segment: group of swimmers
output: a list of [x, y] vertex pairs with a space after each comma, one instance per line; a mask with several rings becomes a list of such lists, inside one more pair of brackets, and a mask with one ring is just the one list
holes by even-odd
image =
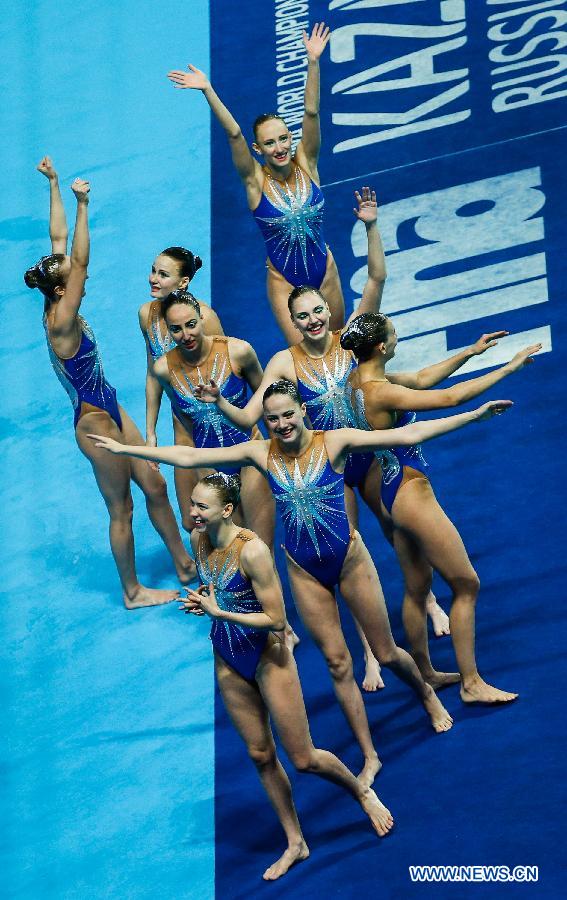
[[[175, 87], [200, 90], [227, 134], [235, 166], [267, 246], [267, 299], [288, 346], [273, 356], [263, 371], [252, 344], [224, 334], [218, 314], [189, 291], [189, 284], [203, 262], [189, 250], [173, 245], [155, 258], [149, 278], [151, 298], [138, 312], [147, 349], [146, 440], [118, 401], [113, 387], [106, 381], [95, 337], [80, 313], [89, 263], [88, 182], [76, 178], [71, 187], [78, 203], [71, 252], [67, 255], [68, 231], [57, 174], [48, 156], [37, 167], [49, 179], [51, 252], [25, 273], [25, 283], [44, 294], [43, 320], [52, 366], [72, 401], [77, 445], [90, 462], [110, 517], [110, 542], [127, 609], [152, 606], [179, 599], [179, 591], [147, 588], [136, 578], [130, 479], [143, 489], [150, 519], [170, 552], [179, 581], [188, 591], [180, 606], [186, 613], [211, 617], [216, 678], [230, 717], [242, 737], [287, 837], [287, 849], [263, 875], [274, 880], [309, 853], [295, 810], [289, 780], [276, 754], [270, 719], [292, 763], [300, 771], [315, 773], [344, 787], [358, 801], [380, 837], [390, 832], [394, 819], [371, 788], [380, 766], [335, 601], [338, 588], [353, 614], [366, 656], [366, 688], [381, 686], [380, 666], [387, 666], [415, 692], [437, 733], [449, 731], [453, 721], [435, 691], [458, 681], [463, 702], [506, 703], [518, 697], [487, 684], [479, 674], [475, 656], [475, 605], [480, 583], [457, 530], [434, 497], [420, 443], [506, 411], [511, 401], [488, 401], [475, 410], [418, 422], [414, 411], [453, 408], [475, 398], [529, 362], [541, 345], [528, 346], [505, 365], [447, 388], [435, 388], [472, 357], [495, 345], [507, 332], [486, 333], [468, 349], [417, 372], [394, 373], [385, 367], [394, 358], [397, 340], [393, 321], [379, 312], [386, 274], [374, 192], [366, 186], [356, 193], [355, 215], [367, 230], [368, 274], [359, 307], [346, 321], [339, 273], [322, 231], [324, 197], [319, 184], [319, 59], [330, 37], [323, 22], [303, 37], [308, 61], [302, 137], [294, 152], [289, 130], [279, 115], [261, 115], [254, 124], [253, 156], [239, 126], [203, 74], [193, 66], [168, 74]], [[331, 753], [313, 746], [293, 653], [297, 638], [288, 625], [273, 547], [275, 507], [284, 525], [287, 572], [293, 599], [305, 627], [325, 658], [338, 702], [363, 754], [363, 766], [357, 778]], [[376, 567], [358, 531], [357, 494], [369, 506], [395, 550], [404, 578], [403, 622], [411, 654], [395, 644]], [[428, 651], [427, 611], [438, 635], [451, 632], [459, 672], [434, 671]], [[175, 488], [184, 529], [190, 532], [192, 557], [184, 546], [158, 464], [175, 466]], [[158, 447], [156, 429], [163, 390], [171, 401], [175, 447]], [[453, 595], [449, 621], [431, 593], [433, 569], [444, 578]], [[265, 438], [256, 425], [262, 419], [269, 437]], [[188, 587], [197, 574], [200, 587]]]

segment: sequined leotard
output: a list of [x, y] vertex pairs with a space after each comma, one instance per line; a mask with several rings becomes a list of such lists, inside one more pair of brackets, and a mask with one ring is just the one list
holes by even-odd
[[162, 330], [163, 321], [162, 308], [162, 301], [158, 299], [151, 302], [148, 314], [147, 327], [147, 331], [148, 343], [152, 357], [154, 361], [158, 359], [176, 346], [167, 329]]
[[55, 352], [51, 344], [46, 316], [43, 321], [49, 354], [54, 371], [70, 398], [74, 409], [74, 426], [76, 427], [81, 415], [81, 404], [85, 403], [107, 412], [115, 422], [121, 431], [122, 423], [115, 390], [105, 379], [102, 362], [94, 334], [87, 322], [79, 314], [78, 319], [81, 329], [81, 341], [78, 349], [73, 357], [66, 359], [60, 358]]
[[[308, 355], [301, 343], [289, 348], [294, 364], [298, 390], [302, 401], [306, 406], [310, 423], [314, 429], [332, 430], [347, 427], [357, 427], [347, 388], [348, 377], [356, 364], [352, 352], [343, 349], [340, 344], [341, 331], [334, 331], [332, 335], [332, 343], [328, 352], [322, 358], [314, 358]], [[351, 487], [359, 485], [363, 482], [374, 458], [373, 453], [352, 453], [347, 459], [344, 474], [345, 483]]]
[[219, 411], [217, 404], [200, 401], [194, 395], [194, 388], [199, 384], [207, 384], [212, 378], [219, 387], [221, 395], [235, 406], [243, 408], [247, 400], [247, 386], [245, 381], [232, 370], [228, 350], [228, 338], [223, 336], [213, 336], [210, 353], [204, 361], [198, 365], [192, 365], [185, 360], [179, 347], [169, 351], [166, 355], [173, 394], [172, 404], [175, 411], [181, 412], [191, 420], [194, 444], [197, 448], [210, 447], [227, 447], [249, 440], [250, 434], [241, 430]]
[[[390, 514], [398, 490], [402, 482], [404, 465], [423, 473], [428, 465], [423, 456], [420, 445], [406, 446], [377, 450], [375, 454], [380, 463], [382, 471], [381, 490], [381, 499]], [[352, 403], [356, 417], [357, 427], [366, 430], [373, 430], [371, 425], [368, 421], [366, 412], [365, 393], [366, 385], [370, 386], [372, 381], [358, 386], [356, 379], [351, 378], [350, 382], [352, 389]], [[412, 411], [397, 412], [394, 427], [400, 427], [414, 422], [416, 418], [416, 413]]]
[[264, 237], [268, 257], [275, 268], [294, 286], [309, 285], [319, 288], [323, 282], [327, 265], [327, 248], [324, 240], [322, 226], [324, 199], [322, 191], [296, 162], [292, 161], [296, 184], [292, 190], [287, 181], [279, 183], [266, 169], [261, 200], [253, 215]]
[[344, 492], [344, 475], [334, 471], [330, 463], [325, 444], [325, 432], [313, 431], [311, 444], [298, 457], [283, 453], [276, 439], [271, 439], [268, 456], [268, 478], [272, 492], [281, 513], [285, 532], [284, 546], [287, 552], [294, 561], [324, 585], [333, 586], [337, 584], [353, 533], [346, 514]]
[[[262, 607], [255, 595], [250, 582], [240, 571], [240, 555], [246, 543], [257, 536], [252, 532], [242, 528], [227, 549], [213, 549], [207, 534], [200, 534], [195, 558], [198, 574], [203, 585], [213, 584], [218, 606], [225, 611], [248, 614], [262, 611]], [[268, 639], [268, 631], [251, 628], [231, 621], [216, 619], [212, 624], [210, 637], [216, 652], [243, 677], [249, 680], [254, 679], [257, 666]]]

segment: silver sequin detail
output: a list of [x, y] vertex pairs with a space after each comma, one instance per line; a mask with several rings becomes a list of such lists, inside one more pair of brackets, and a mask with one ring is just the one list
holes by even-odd
[[275, 242], [275, 255], [285, 251], [286, 255], [283, 269], [286, 267], [291, 255], [300, 251], [305, 269], [309, 272], [307, 256], [307, 236], [315, 245], [319, 244], [322, 225], [324, 198], [314, 204], [309, 203], [311, 192], [311, 182], [297, 165], [296, 170], [295, 188], [293, 192], [285, 181], [285, 191], [280, 187], [278, 182], [269, 175], [267, 179], [268, 187], [266, 194], [271, 203], [281, 212], [281, 216], [269, 217], [257, 217], [258, 221], [266, 224], [272, 229], [272, 235], [266, 240]]
[[[247, 614], [261, 612], [262, 608], [249, 585], [241, 590], [230, 590], [228, 586], [239, 571], [237, 558], [233, 552], [229, 552], [222, 566], [218, 567], [219, 555], [214, 553], [214, 562], [211, 568], [209, 559], [204, 549], [199, 546], [196, 562], [200, 581], [206, 585], [212, 583], [214, 587], [217, 605], [224, 611]], [[216, 624], [223, 627], [233, 656], [237, 655], [245, 645], [255, 646], [245, 627], [235, 622], [231, 622], [221, 619], [215, 619]], [[233, 646], [233, 639], [237, 642], [238, 646]]]
[[[235, 426], [218, 408], [217, 403], [205, 403], [194, 396], [194, 384], [184, 370], [171, 372], [171, 383], [174, 390], [182, 399], [179, 408], [191, 418], [195, 427], [203, 429], [204, 439], [204, 444], [209, 445], [209, 432], [214, 431], [216, 439], [216, 446], [224, 446], [224, 435], [223, 430], [235, 435], [242, 435], [242, 431]], [[236, 405], [241, 393], [241, 384], [234, 394], [224, 393], [223, 388], [230, 377], [232, 373], [226, 356], [216, 353], [214, 359], [210, 374], [205, 381], [199, 367], [197, 367], [198, 379], [198, 384], [204, 385], [213, 379], [219, 387], [220, 391], [227, 401]], [[222, 366], [218, 363], [222, 357]]]

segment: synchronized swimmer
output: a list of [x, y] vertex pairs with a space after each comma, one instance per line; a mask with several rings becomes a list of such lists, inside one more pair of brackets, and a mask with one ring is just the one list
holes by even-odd
[[[339, 589], [355, 621], [366, 659], [365, 689], [383, 687], [379, 667], [386, 666], [414, 691], [436, 733], [448, 732], [454, 723], [435, 691], [458, 682], [464, 703], [507, 704], [519, 696], [485, 683], [476, 665], [475, 608], [480, 583], [459, 534], [433, 495], [421, 443], [502, 414], [513, 405], [510, 400], [491, 400], [476, 409], [430, 420], [416, 420], [416, 412], [451, 409], [474, 399], [532, 361], [542, 344], [525, 347], [503, 366], [443, 389], [436, 386], [508, 334], [504, 330], [485, 334], [465, 350], [416, 372], [389, 371], [398, 344], [394, 323], [379, 311], [387, 275], [375, 191], [366, 185], [356, 192], [354, 214], [366, 231], [368, 272], [359, 307], [347, 319], [339, 274], [323, 232], [324, 199], [317, 167], [321, 143], [319, 112], [319, 61], [331, 34], [323, 22], [302, 34], [307, 60], [302, 136], [294, 151], [287, 124], [274, 112], [256, 118], [251, 150], [239, 125], [214, 90], [207, 76], [194, 66], [167, 75], [177, 88], [200, 90], [225, 132], [252, 213], [266, 242], [267, 294], [273, 315], [288, 344], [262, 367], [256, 349], [246, 340], [226, 334], [216, 311], [191, 293], [191, 282], [203, 263], [199, 255], [175, 244], [157, 253], [149, 275], [150, 296], [137, 315], [147, 350], [145, 441], [105, 376], [96, 339], [81, 312], [89, 260], [89, 181], [75, 179], [76, 218], [71, 251], [67, 254], [68, 230], [57, 173], [48, 156], [36, 167], [49, 180], [51, 252], [24, 273], [25, 284], [43, 293], [43, 325], [53, 369], [72, 402], [76, 443], [90, 464], [110, 518], [110, 543], [127, 609], [179, 602], [181, 611], [210, 620], [217, 685], [231, 720], [244, 742], [287, 838], [287, 848], [263, 874], [265, 880], [276, 880], [309, 855], [286, 773], [276, 753], [272, 723], [294, 768], [332, 781], [353, 795], [380, 838], [392, 830], [393, 817], [371, 788], [381, 767], [339, 616], [336, 595]], [[276, 509], [281, 517], [288, 582], [300, 619], [326, 661], [337, 700], [363, 757], [357, 777], [332, 753], [313, 746], [293, 650], [298, 640], [287, 620], [274, 543]], [[403, 622], [410, 653], [395, 642], [378, 573], [358, 527], [358, 496], [370, 508], [396, 553], [404, 579]], [[143, 490], [149, 518], [170, 553], [176, 577], [186, 591], [149, 589], [138, 581], [134, 554], [132, 480]], [[451, 633], [458, 672], [436, 672], [428, 654], [427, 613], [437, 635]], [[192, 557], [183, 542], [159, 464], [174, 466], [177, 501], [184, 530], [190, 534]], [[157, 424], [164, 390], [172, 406], [174, 446], [158, 446]], [[433, 570], [443, 577], [453, 594], [449, 619], [431, 592]]]

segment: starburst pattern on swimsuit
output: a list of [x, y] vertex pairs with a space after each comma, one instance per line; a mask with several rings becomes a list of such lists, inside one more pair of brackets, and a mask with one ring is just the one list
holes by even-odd
[[286, 253], [283, 270], [293, 253], [296, 272], [297, 270], [297, 256], [300, 252], [304, 267], [308, 272], [307, 247], [307, 239], [310, 238], [315, 245], [319, 244], [322, 225], [324, 200], [314, 204], [310, 204], [312, 189], [303, 172], [297, 166], [295, 189], [291, 190], [285, 181], [285, 192], [273, 178], [268, 178], [269, 201], [281, 212], [281, 216], [267, 217], [257, 217], [259, 221], [270, 227], [272, 234], [267, 238], [267, 242], [275, 242], [275, 249], [278, 254], [282, 251]]
[[49, 357], [58, 378], [71, 400], [74, 409], [79, 408], [79, 393], [86, 393], [94, 399], [99, 401], [98, 405], [104, 409], [106, 402], [106, 384], [104, 372], [94, 333], [84, 318], [79, 315], [78, 320], [83, 334], [93, 345], [89, 350], [84, 349], [80, 356], [76, 354], [73, 358], [75, 365], [75, 374], [78, 390], [72, 383], [63, 361], [57, 356], [50, 343], [46, 318], [44, 321]]
[[[383, 484], [388, 485], [399, 475], [401, 467], [399, 459], [392, 450], [384, 448], [373, 451], [381, 465]], [[364, 430], [373, 430], [366, 418], [364, 396], [362, 389], [351, 391], [354, 395], [353, 410], [356, 417], [356, 426]], [[404, 464], [411, 464], [412, 458], [419, 462], [424, 466], [428, 465], [424, 458], [419, 444], [403, 447]], [[400, 427], [404, 425], [413, 423], [417, 417], [415, 412], [406, 410], [397, 421], [395, 427]]]
[[218, 408], [217, 403], [205, 403], [194, 396], [195, 386], [208, 384], [213, 379], [219, 387], [220, 393], [231, 404], [241, 406], [245, 398], [246, 388], [239, 378], [232, 391], [230, 389], [230, 381], [232, 374], [227, 357], [216, 353], [210, 373], [205, 376], [199, 367], [197, 367], [197, 381], [194, 383], [185, 369], [171, 371], [171, 385], [176, 395], [176, 405], [192, 419], [194, 432], [199, 432], [199, 446], [211, 446], [210, 439], [211, 431], [215, 437], [215, 445], [223, 447], [230, 438], [229, 443], [241, 440], [244, 432], [236, 427]]
[[[214, 554], [214, 561], [211, 567], [205, 548], [199, 546], [196, 560], [199, 577], [202, 583], [206, 585], [212, 583], [215, 590], [216, 602], [221, 610], [237, 613], [248, 614], [262, 611], [262, 607], [255, 596], [250, 585], [245, 582], [240, 573], [238, 566], [238, 559], [232, 548], [227, 555], [223, 563], [219, 566], [219, 554]], [[226, 636], [231, 652], [235, 657], [247, 644], [253, 648], [254, 644], [247, 632], [246, 628], [238, 623], [228, 621], [221, 619], [216, 619], [213, 624], [218, 628], [222, 628]], [[244, 585], [243, 589], [237, 590], [239, 585]]]
[[158, 306], [154, 310], [153, 302], [150, 311], [150, 319], [148, 331], [149, 345], [154, 361], [175, 347], [175, 343], [171, 337], [169, 330], [162, 334], [161, 325], [161, 319]]
[[289, 471], [282, 457], [274, 454], [271, 459], [274, 470], [270, 474], [281, 490], [273, 494], [281, 507], [282, 516], [288, 533], [295, 532], [295, 544], [297, 549], [305, 531], [308, 535], [319, 558], [321, 559], [320, 538], [326, 539], [326, 532], [336, 541], [338, 529], [334, 527], [342, 522], [344, 515], [344, 484], [342, 476], [333, 473], [336, 477], [326, 483], [321, 480], [327, 470], [325, 450], [312, 449], [306, 469], [302, 474], [297, 458], [294, 460], [293, 471]]
[[352, 427], [354, 423], [354, 414], [347, 394], [346, 387], [348, 376], [353, 367], [352, 356], [343, 352], [334, 351], [330, 368], [325, 358], [316, 361], [322, 366], [320, 371], [315, 362], [305, 361], [298, 364], [297, 371], [298, 379], [318, 396], [305, 401], [310, 420], [314, 428], [325, 430], [347, 427]]

